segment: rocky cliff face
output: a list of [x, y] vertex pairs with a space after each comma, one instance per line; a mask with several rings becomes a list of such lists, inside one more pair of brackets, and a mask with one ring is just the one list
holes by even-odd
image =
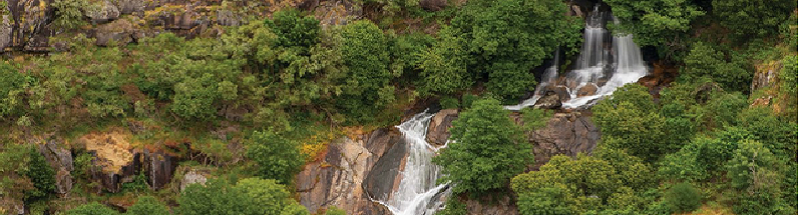
[[223, 31], [221, 26], [236, 26], [244, 24], [251, 18], [262, 19], [269, 17], [272, 13], [285, 8], [302, 8], [313, 12], [323, 26], [344, 24], [353, 17], [357, 18], [361, 16], [361, 4], [354, 1], [342, 0], [286, 0], [244, 1], [200, 0], [196, 1], [180, 0], [97, 0], [90, 1], [92, 9], [83, 10], [83, 20], [90, 24], [79, 29], [58, 29], [53, 24], [57, 9], [52, 6], [53, 0], [8, 0], [8, 8], [1, 9], [8, 12], [0, 18], [0, 53], [10, 51], [45, 52], [56, 50], [63, 50], [64, 45], [56, 41], [50, 41], [51, 37], [81, 33], [97, 40], [96, 45], [107, 46], [112, 39], [120, 46], [137, 41], [145, 36], [151, 37], [164, 32], [172, 32], [190, 39], [201, 35], [218, 36]]
[[590, 118], [579, 112], [571, 113], [556, 113], [548, 122], [546, 127], [532, 131], [527, 132], [529, 141], [533, 144], [533, 150], [535, 163], [532, 169], [537, 171], [540, 166], [545, 164], [553, 156], [562, 154], [574, 157], [581, 153], [591, 154], [592, 151], [596, 146], [601, 134], [599, 130], [593, 123]]
[[[375, 185], [384, 185], [373, 182], [381, 179], [392, 178], [391, 176], [383, 177], [368, 177], [367, 175], [376, 172], [392, 172], [396, 174], [397, 170], [385, 165], [375, 165], [387, 154], [394, 154], [388, 152], [400, 145], [400, 136], [397, 132], [386, 129], [379, 129], [368, 135], [359, 136], [356, 140], [345, 137], [339, 139], [329, 144], [328, 150], [323, 159], [307, 165], [301, 173], [297, 175], [297, 191], [300, 195], [300, 203], [312, 212], [332, 206], [336, 206], [344, 210], [349, 214], [390, 214], [386, 208], [379, 204], [370, 200], [367, 190], [376, 190]], [[388, 191], [383, 188], [376, 188], [383, 192]]]

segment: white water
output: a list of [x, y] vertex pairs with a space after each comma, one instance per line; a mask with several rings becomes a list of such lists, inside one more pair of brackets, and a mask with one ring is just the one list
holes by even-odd
[[[570, 99], [562, 103], [562, 108], [576, 108], [591, 105], [603, 96], [611, 95], [617, 88], [629, 83], [634, 82], [648, 74], [648, 69], [643, 60], [638, 46], [633, 42], [632, 35], [614, 36], [609, 50], [606, 40], [611, 34], [605, 28], [608, 17], [612, 17], [599, 10], [599, 6], [596, 6], [587, 18], [584, 33], [584, 43], [574, 69], [568, 73], [564, 84], [570, 95]], [[548, 70], [536, 90], [534, 96], [517, 105], [504, 107], [510, 110], [518, 110], [535, 104], [544, 92], [541, 92], [542, 86], [554, 85], [555, 78], [548, 77], [551, 71]], [[578, 92], [583, 86], [595, 85], [596, 89], [593, 95], [579, 97]]]
[[434, 147], [425, 141], [428, 126], [434, 114], [424, 112], [414, 116], [413, 118], [397, 126], [404, 136], [408, 154], [404, 169], [401, 173], [401, 178], [399, 189], [387, 200], [378, 202], [387, 206], [394, 215], [433, 215], [443, 204], [435, 200], [431, 201], [433, 197], [447, 187], [447, 184], [437, 185], [436, 181], [441, 177], [440, 171], [440, 167], [432, 163], [432, 158], [440, 148]]

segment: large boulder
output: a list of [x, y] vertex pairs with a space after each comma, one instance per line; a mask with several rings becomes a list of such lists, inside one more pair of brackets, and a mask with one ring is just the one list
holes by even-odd
[[122, 46], [134, 41], [134, 36], [137, 32], [132, 23], [125, 19], [121, 19], [110, 23], [102, 25], [96, 29], [95, 35], [96, 39], [96, 45], [101, 46], [108, 46], [112, 40], [116, 42], [117, 45]]
[[534, 165], [532, 169], [536, 170], [553, 156], [562, 154], [574, 157], [581, 153], [590, 154], [597, 144], [601, 136], [600, 130], [594, 124], [590, 118], [578, 112], [571, 113], [556, 113], [548, 122], [546, 127], [528, 132], [529, 141], [533, 144], [533, 150], [535, 161]]
[[89, 10], [84, 13], [91, 19], [92, 23], [99, 24], [106, 23], [115, 20], [119, 18], [121, 14], [119, 10], [116, 5], [111, 3], [111, 2], [107, 0], [96, 4], [97, 8], [96, 10]]
[[595, 95], [597, 92], [598, 88], [595, 84], [591, 83], [589, 83], [579, 88], [577, 92], [577, 97], [582, 97]]
[[131, 14], [137, 12], [143, 12], [145, 9], [146, 4], [145, 1], [139, 0], [114, 0], [115, 6], [116, 6], [121, 14]]
[[535, 108], [548, 109], [559, 109], [562, 105], [562, 103], [560, 97], [556, 94], [551, 91], [548, 91], [545, 95], [538, 99], [534, 105]]
[[161, 150], [155, 150], [145, 149], [143, 153], [144, 163], [144, 170], [148, 178], [148, 182], [153, 190], [157, 190], [165, 187], [173, 179], [173, 175], [177, 166], [179, 159], [175, 156], [169, 153], [167, 153]]
[[430, 122], [427, 132], [426, 141], [433, 145], [440, 146], [446, 144], [446, 143], [450, 136], [449, 128], [452, 126], [452, 122], [458, 117], [458, 109], [446, 109], [440, 111], [434, 115]]
[[71, 152], [65, 148], [59, 147], [55, 140], [51, 140], [39, 146], [39, 151], [45, 158], [56, 173], [55, 177], [56, 193], [62, 196], [67, 196], [71, 191], [73, 183], [73, 178], [70, 172], [74, 170], [73, 159]]
[[396, 141], [398, 135], [386, 129], [379, 129], [367, 135], [360, 135], [352, 139], [348, 137], [342, 137], [330, 143], [323, 158], [307, 165], [302, 172], [297, 175], [296, 190], [300, 197], [300, 203], [312, 212], [332, 206], [335, 206], [344, 210], [349, 214], [391, 214], [386, 207], [372, 201], [365, 190], [371, 188], [365, 185], [365, 181], [374, 169], [378, 160], [392, 148], [391, 143]]

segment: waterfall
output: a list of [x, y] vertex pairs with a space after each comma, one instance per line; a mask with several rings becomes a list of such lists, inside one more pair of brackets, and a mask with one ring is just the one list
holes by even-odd
[[[632, 35], [611, 35], [605, 27], [610, 17], [616, 23], [619, 23], [609, 12], [601, 11], [598, 3], [586, 18], [581, 52], [572, 70], [566, 75], [565, 86], [570, 97], [562, 103], [562, 108], [577, 108], [592, 105], [600, 98], [612, 94], [617, 88], [629, 83], [635, 82], [648, 73], [648, 69], [643, 60], [640, 51], [639, 46], [634, 43]], [[533, 106], [544, 93], [544, 87], [554, 84], [555, 77], [550, 77], [550, 70], [543, 76], [542, 81], [535, 91], [534, 96], [517, 105], [504, 107], [510, 110], [519, 110], [525, 107]], [[594, 93], [592, 95], [584, 96], [577, 95], [585, 86], [584, 92]]]
[[433, 164], [431, 160], [439, 149], [431, 145], [425, 140], [429, 123], [434, 114], [424, 112], [414, 116], [413, 118], [400, 124], [397, 128], [403, 133], [408, 151], [408, 156], [401, 175], [401, 179], [399, 189], [387, 200], [379, 202], [387, 206], [394, 215], [432, 215], [444, 204], [433, 197], [441, 196], [441, 193], [447, 194], [448, 184], [437, 185], [436, 181], [441, 177], [440, 166]]

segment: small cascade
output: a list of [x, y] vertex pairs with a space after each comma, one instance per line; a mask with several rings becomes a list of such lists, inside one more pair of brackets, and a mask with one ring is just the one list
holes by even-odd
[[[648, 74], [648, 69], [642, 58], [639, 47], [633, 41], [633, 35], [612, 35], [605, 27], [608, 20], [612, 19], [617, 24], [617, 20], [609, 12], [601, 10], [600, 5], [596, 4], [592, 12], [588, 14], [584, 31], [584, 40], [580, 54], [574, 66], [573, 70], [569, 71], [563, 83], [554, 83], [557, 78], [551, 77], [550, 69], [545, 73], [540, 84], [536, 89], [534, 96], [517, 105], [504, 107], [510, 110], [519, 110], [525, 107], [532, 106], [543, 96], [545, 88], [550, 85], [563, 84], [571, 98], [562, 101], [562, 108], [575, 108], [591, 106], [601, 97], [612, 94], [617, 88], [629, 83], [634, 82]], [[584, 95], [578, 95], [582, 91]]]
[[529, 106], [533, 106], [544, 93], [546, 87], [554, 83], [558, 77], [558, 68], [560, 61], [560, 47], [555, 52], [554, 56], [553, 65], [546, 69], [539, 83], [534, 92], [534, 95], [530, 98], [517, 105], [509, 106], [504, 107], [510, 110], [519, 110]]
[[408, 153], [403, 171], [401, 173], [402, 178], [400, 182], [399, 189], [386, 200], [379, 202], [387, 206], [394, 215], [432, 215], [444, 204], [438, 200], [444, 195], [447, 195], [448, 184], [437, 185], [436, 181], [441, 177], [440, 167], [432, 163], [432, 159], [439, 149], [431, 145], [425, 140], [429, 123], [434, 114], [424, 112], [414, 116], [413, 118], [397, 126], [404, 136]]

